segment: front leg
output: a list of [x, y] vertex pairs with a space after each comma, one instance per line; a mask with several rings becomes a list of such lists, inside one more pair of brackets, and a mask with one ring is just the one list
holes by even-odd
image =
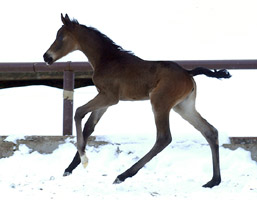
[[[117, 96], [112, 95], [108, 95], [101, 93], [99, 93], [95, 98], [83, 106], [79, 107], [76, 111], [74, 119], [75, 119], [75, 122], [77, 134], [77, 148], [80, 159], [80, 160], [85, 168], [86, 167], [88, 163], [88, 159], [86, 155], [85, 148], [89, 135], [92, 134], [93, 131], [96, 124], [100, 118], [107, 109], [110, 106], [118, 103], [118, 98], [115, 97]], [[87, 113], [90, 113], [88, 112], [92, 112], [92, 117], [88, 122], [90, 126], [85, 126], [84, 133], [82, 133], [82, 128], [81, 124], [82, 120]], [[89, 128], [89, 132], [87, 134], [87, 128]], [[95, 116], [99, 114], [100, 117]], [[99, 110], [99, 113], [96, 111]], [[78, 162], [78, 159], [75, 160]]]
[[[103, 115], [106, 112], [107, 108], [105, 108], [92, 112], [84, 127], [83, 132], [83, 136], [86, 143], [87, 144], [88, 137], [94, 132], [94, 129], [96, 125]], [[69, 166], [65, 169], [64, 176], [66, 176], [70, 175], [75, 168], [81, 163], [80, 157], [78, 152], [77, 152]]]

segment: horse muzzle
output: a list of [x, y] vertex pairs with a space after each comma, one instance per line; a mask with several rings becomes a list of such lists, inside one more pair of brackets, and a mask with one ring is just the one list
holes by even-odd
[[45, 62], [49, 65], [53, 64], [54, 60], [52, 57], [53, 56], [51, 56], [47, 53], [46, 52], [43, 56]]

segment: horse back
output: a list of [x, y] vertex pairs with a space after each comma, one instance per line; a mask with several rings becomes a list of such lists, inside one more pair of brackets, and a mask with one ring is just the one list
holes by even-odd
[[147, 61], [139, 59], [134, 60], [122, 60], [119, 62], [111, 62], [102, 67], [94, 73], [93, 80], [97, 88], [101, 91], [112, 91], [118, 95], [120, 100], [145, 100], [149, 99], [150, 94], [153, 89], [157, 87], [158, 83], [162, 82], [168, 86], [172, 86], [177, 88], [182, 86], [184, 81], [191, 81], [192, 77], [188, 73], [187, 71], [174, 62], [168, 61]]

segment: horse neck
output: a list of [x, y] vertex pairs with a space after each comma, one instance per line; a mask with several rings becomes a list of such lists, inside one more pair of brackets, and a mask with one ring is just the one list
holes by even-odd
[[84, 27], [80, 27], [75, 34], [77, 37], [77, 41], [79, 45], [79, 50], [83, 52], [88, 59], [92, 66], [95, 68], [98, 64], [103, 53], [100, 47], [101, 47], [98, 40], [97, 39], [91, 31]]
[[135, 59], [139, 59], [139, 58], [131, 54], [126, 52], [127, 51], [120, 50], [120, 47], [114, 44], [111, 40], [102, 37], [106, 37], [100, 34], [96, 31], [86, 27], [87, 26], [81, 26], [81, 24], [77, 30], [77, 41], [80, 47], [80, 49], [86, 56], [94, 69], [94, 70], [99, 69], [103, 66], [103, 62], [105, 64], [110, 61], [114, 59], [116, 60], [122, 57], [123, 58]]

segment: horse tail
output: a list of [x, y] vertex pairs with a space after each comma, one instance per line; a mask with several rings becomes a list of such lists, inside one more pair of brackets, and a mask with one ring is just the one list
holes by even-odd
[[207, 76], [207, 77], [218, 78], [218, 79], [223, 78], [230, 78], [231, 76], [231, 75], [226, 69], [216, 70], [213, 71], [206, 68], [201, 67], [197, 67], [199, 68], [196, 68], [192, 70], [188, 70], [188, 73], [193, 76], [201, 75], [203, 74]]

